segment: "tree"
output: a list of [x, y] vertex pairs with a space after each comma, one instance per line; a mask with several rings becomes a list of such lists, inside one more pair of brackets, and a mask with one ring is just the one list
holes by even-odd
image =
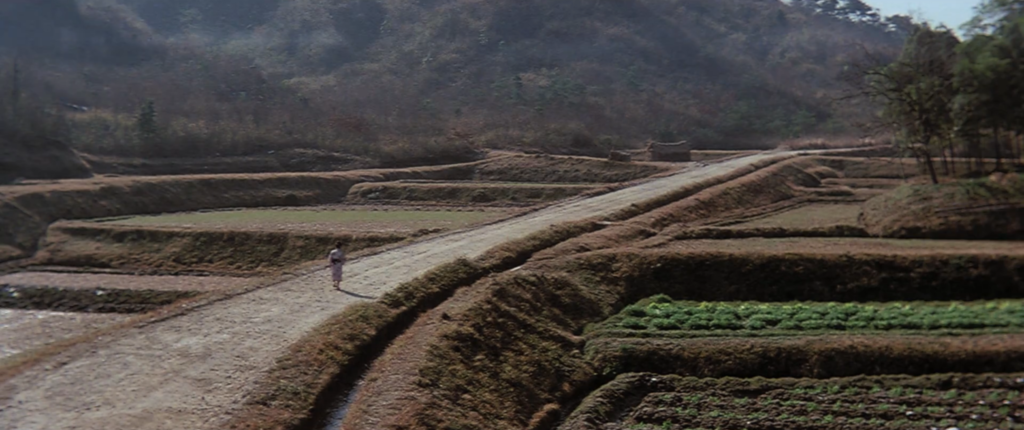
[[962, 27], [965, 33], [970, 37], [981, 34], [992, 34], [997, 32], [1006, 24], [1015, 22], [1024, 16], [1024, 0], [985, 0], [979, 5], [975, 7], [975, 17]]
[[866, 85], [863, 93], [883, 104], [881, 119], [901, 137], [897, 142], [903, 152], [908, 151], [924, 162], [933, 183], [938, 182], [934, 161], [935, 154], [943, 151], [942, 144], [952, 137], [953, 125], [952, 103], [956, 94], [953, 82], [956, 48], [960, 42], [950, 30], [945, 28], [933, 29], [924, 24], [907, 41], [903, 51], [896, 61], [886, 66], [870, 69], [865, 72]]
[[12, 124], [17, 124], [19, 118], [18, 117], [19, 104], [22, 94], [21, 69], [17, 58], [15, 58], [12, 64], [11, 71], [10, 105], [10, 119]]
[[973, 38], [958, 49], [962, 59], [957, 64], [955, 81], [958, 92], [955, 101], [955, 109], [958, 125], [958, 133], [963, 137], [977, 141], [983, 135], [982, 130], [992, 130], [993, 146], [997, 161], [997, 168], [1001, 168], [1002, 157], [999, 139], [1000, 131], [1006, 129], [1010, 119], [1009, 113], [1012, 108], [1008, 95], [1011, 90], [1012, 83], [1004, 78], [1008, 75], [1009, 61], [1000, 57], [997, 46], [1000, 42], [997, 38], [986, 35], [980, 35]]
[[142, 106], [136, 120], [136, 129], [139, 140], [144, 146], [144, 150], [154, 150], [160, 136], [159, 126], [157, 120], [157, 113], [154, 101], [148, 100]]
[[1003, 134], [1011, 132], [1009, 149], [1018, 161], [1024, 150], [1018, 142], [1024, 133], [1024, 58], [1024, 0], [987, 0], [976, 8], [976, 16], [963, 28], [970, 38], [959, 50], [962, 59], [958, 65], [956, 74], [958, 87], [957, 108], [960, 134], [970, 136], [976, 146], [985, 131], [989, 131], [997, 162], [997, 169], [1001, 169], [1004, 147]]

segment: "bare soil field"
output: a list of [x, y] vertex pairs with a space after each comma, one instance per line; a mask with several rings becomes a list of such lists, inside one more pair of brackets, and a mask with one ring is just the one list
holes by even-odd
[[972, 429], [1021, 428], [1024, 382], [1021, 374], [943, 374], [918, 377], [896, 376], [819, 379], [702, 379], [652, 374], [625, 374], [587, 398], [581, 408], [559, 428], [563, 430], [606, 429], [705, 429], [728, 428], [767, 429], [839, 429], [860, 428], [885, 429], [955, 428]]
[[710, 166], [691, 169], [624, 190], [597, 197], [556, 205], [527, 215], [474, 230], [449, 235], [353, 261], [347, 269], [346, 293], [330, 292], [325, 271], [318, 271], [295, 279], [205, 306], [180, 316], [136, 328], [99, 342], [72, 348], [56, 360], [64, 365], [48, 371], [39, 366], [3, 382], [0, 394], [0, 425], [16, 428], [214, 428], [231, 418], [231, 413], [244, 403], [259, 377], [269, 370], [291, 343], [348, 305], [373, 299], [435, 266], [462, 256], [473, 257], [500, 243], [545, 229], [551, 225], [591, 217], [605, 217], [686, 186], [722, 176], [778, 156], [771, 154], [761, 154]]
[[7, 358], [23, 352], [28, 352], [54, 342], [86, 334], [95, 330], [114, 325], [128, 320], [131, 316], [119, 314], [74, 313], [30, 310], [0, 309], [0, 363]]

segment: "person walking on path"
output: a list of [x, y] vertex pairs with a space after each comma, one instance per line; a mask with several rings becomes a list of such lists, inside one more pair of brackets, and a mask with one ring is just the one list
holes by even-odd
[[342, 249], [342, 243], [338, 241], [334, 250], [329, 253], [329, 258], [334, 288], [341, 291], [340, 286], [343, 276], [343, 266], [346, 261], [346, 257], [344, 252]]

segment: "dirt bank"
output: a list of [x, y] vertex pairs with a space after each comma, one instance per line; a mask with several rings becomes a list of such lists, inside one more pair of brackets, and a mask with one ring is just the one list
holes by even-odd
[[230, 156], [211, 158], [149, 158], [145, 159], [87, 155], [83, 157], [98, 175], [109, 174], [141, 176], [212, 174], [262, 173], [279, 172], [325, 172], [364, 169], [372, 167], [370, 160], [344, 154], [312, 149], [288, 149], [267, 154], [247, 156]]
[[625, 163], [585, 157], [573, 157], [546, 155], [531, 155], [500, 158], [481, 164], [473, 178], [480, 181], [531, 183], [614, 183], [631, 181], [671, 170], [673, 167], [649, 163]]
[[367, 183], [354, 186], [348, 195], [348, 201], [354, 203], [386, 203], [413, 204], [425, 202], [439, 204], [462, 205], [513, 205], [524, 206], [552, 202], [575, 196], [594, 189], [593, 185], [572, 185], [568, 184], [558, 185], [536, 184], [494, 183], [473, 182], [469, 183], [424, 183], [392, 182], [390, 183]]
[[938, 336], [859, 336], [854, 333], [833, 336], [672, 340], [660, 339], [598, 339], [588, 343], [586, 350], [594, 366], [610, 375], [637, 372], [646, 372], [703, 377], [797, 377], [822, 378], [864, 375], [919, 375], [956, 372], [1024, 372], [1024, 335], [1014, 334], [942, 337]]
[[37, 137], [8, 132], [0, 130], [0, 184], [7, 184], [16, 180], [86, 178], [93, 176], [90, 168], [75, 151], [60, 141], [43, 137]]
[[1024, 174], [997, 174], [988, 178], [958, 181], [934, 185], [907, 185], [867, 202], [860, 220], [871, 234], [884, 237], [985, 240], [1024, 240]]

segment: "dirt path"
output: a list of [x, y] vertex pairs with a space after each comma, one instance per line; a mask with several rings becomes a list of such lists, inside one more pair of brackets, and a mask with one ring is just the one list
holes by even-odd
[[350, 274], [343, 286], [354, 294], [330, 292], [327, 271], [321, 271], [207, 306], [181, 316], [139, 328], [89, 346], [59, 366], [41, 366], [0, 385], [0, 429], [216, 429], [245, 398], [258, 378], [288, 346], [318, 324], [352, 303], [374, 298], [436, 266], [459, 257], [474, 257], [501, 243], [534, 233], [554, 224], [608, 214], [691, 183], [721, 175], [778, 154], [765, 153], [691, 169], [624, 190], [592, 198], [567, 202], [518, 218], [430, 240], [354, 261], [345, 270]]

